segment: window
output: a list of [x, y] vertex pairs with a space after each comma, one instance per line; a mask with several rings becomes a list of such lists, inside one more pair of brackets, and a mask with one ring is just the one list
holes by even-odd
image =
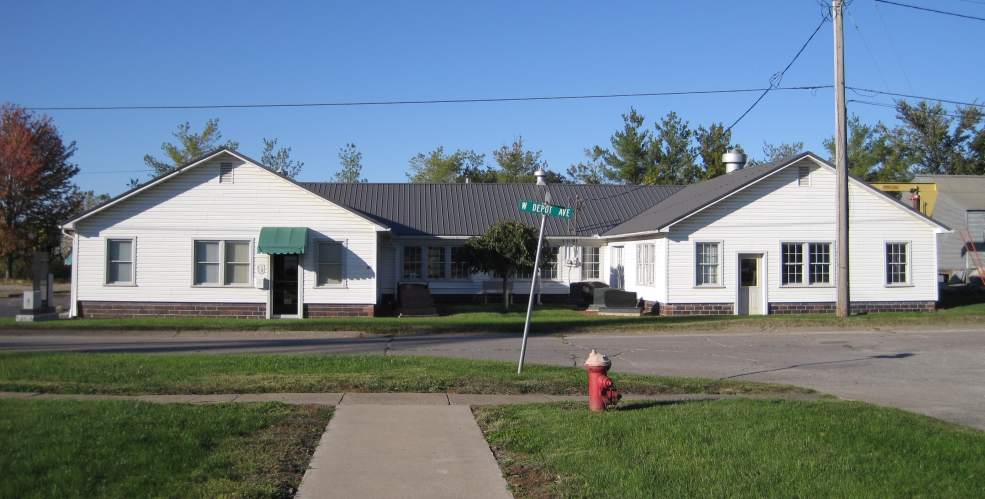
[[655, 285], [655, 244], [651, 243], [642, 243], [636, 245], [637, 258], [636, 265], [636, 280], [638, 285], [643, 286], [651, 286]]
[[233, 183], [233, 163], [221, 163], [219, 171], [219, 183]]
[[194, 282], [196, 285], [209, 284], [219, 284], [220, 272], [220, 259], [219, 254], [220, 241], [195, 241], [195, 277]]
[[207, 241], [194, 241], [194, 275], [193, 284], [198, 285], [228, 285], [241, 286], [250, 284], [250, 241], [231, 241], [209, 240]]
[[250, 276], [250, 254], [249, 256], [250, 245], [249, 241], [225, 241], [225, 271], [224, 282], [228, 285], [245, 285], [249, 284]]
[[886, 285], [904, 285], [909, 283], [908, 268], [908, 243], [902, 242], [891, 242], [885, 244], [886, 256]]
[[803, 243], [782, 243], [782, 284], [803, 284]]
[[809, 270], [808, 274], [809, 280], [809, 284], [831, 284], [831, 243], [808, 243], [809, 253]]
[[319, 241], [317, 247], [317, 259], [316, 286], [336, 285], [343, 283], [343, 244], [336, 241]]
[[696, 262], [696, 285], [701, 286], [716, 286], [720, 284], [719, 274], [720, 268], [719, 247], [719, 243], [704, 242], [700, 242], [695, 244]]
[[428, 260], [427, 273], [428, 279], [443, 279], [447, 277], [445, 263], [445, 247], [442, 247], [428, 247]]
[[584, 279], [598, 279], [600, 275], [600, 247], [582, 247], [583, 258], [582, 261], [583, 268], [582, 270]]
[[111, 239], [107, 241], [107, 257], [106, 284], [133, 284], [133, 239]]
[[801, 242], [789, 243], [781, 243], [781, 285], [803, 285], [807, 276], [807, 285], [829, 285], [831, 281], [831, 243], [820, 242], [805, 243]]
[[421, 278], [422, 258], [422, 248], [418, 246], [405, 246], [403, 253], [403, 265], [402, 278], [407, 279], [417, 279]]
[[465, 249], [462, 247], [450, 247], [450, 254], [451, 262], [450, 277], [453, 279], [468, 279], [470, 276], [470, 271], [468, 263], [465, 259]]
[[543, 261], [540, 270], [540, 277], [543, 279], [548, 279], [557, 280], [559, 275], [558, 270], [559, 247], [553, 246], [546, 246], [542, 250], [544, 254], [542, 255]]
[[799, 166], [798, 169], [798, 186], [803, 187], [810, 187], [810, 166]]

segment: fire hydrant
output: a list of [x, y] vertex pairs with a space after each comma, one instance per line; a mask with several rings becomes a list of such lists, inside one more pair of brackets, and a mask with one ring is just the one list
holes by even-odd
[[613, 381], [606, 375], [611, 366], [611, 361], [604, 355], [599, 353], [593, 349], [589, 355], [585, 363], [586, 370], [588, 371], [588, 383], [589, 405], [590, 410], [594, 412], [604, 411], [606, 408], [615, 406], [621, 398], [620, 394], [613, 386]]

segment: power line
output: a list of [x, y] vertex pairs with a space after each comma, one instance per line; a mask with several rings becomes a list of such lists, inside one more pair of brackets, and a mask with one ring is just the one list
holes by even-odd
[[[828, 17], [822, 17], [821, 21], [807, 40], [803, 44], [783, 70], [771, 76], [770, 81], [770, 86], [762, 91], [758, 98], [730, 125], [725, 129], [725, 133], [729, 132], [764, 99], [769, 92], [776, 89], [780, 89], [779, 85], [784, 75], [798, 59], [803, 52], [827, 21]], [[833, 87], [833, 85], [828, 85], [827, 88]]]
[[857, 87], [847, 86], [847, 88], [858, 94], [870, 98], [859, 92], [867, 92], [873, 94], [879, 94], [896, 97], [925, 100], [956, 105], [977, 107], [981, 108], [985, 108], [985, 104], [981, 104], [973, 102], [960, 101], [952, 99], [940, 98], [900, 93]]
[[[851, 99], [846, 102], [886, 108], [892, 109], [896, 109], [898, 104], [894, 103], [888, 103], [872, 101], [856, 99]], [[958, 118], [962, 118], [962, 115], [955, 114], [951, 113], [944, 113], [944, 115], [951, 117]]]
[[873, 5], [880, 20], [880, 22], [883, 28], [883, 33], [889, 43], [889, 48], [904, 79], [906, 81], [908, 90], [913, 91], [913, 87], [898, 52], [895, 50], [896, 42], [894, 37], [889, 29], [878, 3], [874, 1]]
[[286, 108], [321, 107], [350, 107], [373, 106], [448, 104], [540, 101], [602, 99], [618, 98], [729, 94], [757, 92], [765, 90], [783, 90], [787, 91], [814, 90], [829, 88], [833, 85], [808, 85], [804, 86], [776, 87], [769, 88], [723, 89], [627, 93], [575, 95], [474, 98], [449, 99], [411, 100], [351, 101], [295, 103], [212, 104], [196, 105], [143, 105], [121, 106], [43, 106], [26, 107], [32, 111], [101, 111], [219, 109]]
[[884, 73], [868, 43], [866, 38], [862, 32], [856, 18], [852, 15], [851, 10], [846, 9], [845, 12], [850, 19], [864, 46], [868, 55], [874, 66], [883, 84], [883, 88], [889, 89], [890, 87]]
[[945, 11], [914, 5], [908, 4], [887, 0], [874, 0], [875, 2], [887, 4], [923, 11], [946, 15], [980, 21], [985, 21], [985, 18], [967, 15], [953, 12]]

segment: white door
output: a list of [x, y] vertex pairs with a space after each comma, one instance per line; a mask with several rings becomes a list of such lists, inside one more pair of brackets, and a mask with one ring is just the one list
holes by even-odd
[[610, 286], [617, 289], [623, 289], [625, 285], [625, 274], [623, 258], [623, 246], [615, 246], [610, 248]]
[[762, 255], [739, 255], [739, 281], [737, 311], [738, 315], [763, 315], [763, 292], [764, 281], [762, 259]]

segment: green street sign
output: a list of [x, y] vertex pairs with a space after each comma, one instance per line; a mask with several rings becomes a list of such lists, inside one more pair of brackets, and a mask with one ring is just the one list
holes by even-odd
[[524, 200], [519, 202], [519, 209], [522, 211], [554, 217], [569, 219], [573, 217], [574, 212], [572, 208], [548, 204], [541, 202]]

